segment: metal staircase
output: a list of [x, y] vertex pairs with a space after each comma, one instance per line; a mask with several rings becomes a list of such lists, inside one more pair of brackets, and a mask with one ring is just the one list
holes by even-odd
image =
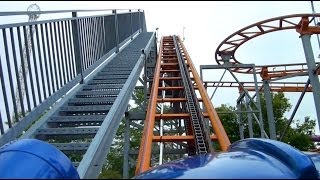
[[[0, 146], [13, 140], [28, 138], [34, 138], [48, 142], [66, 154], [77, 168], [80, 178], [98, 178], [119, 125], [128, 109], [128, 104], [142, 71], [145, 67], [147, 62], [155, 62], [156, 40], [155, 33], [146, 31], [144, 12], [140, 10], [132, 10], [120, 13], [113, 9], [111, 14], [79, 17], [76, 11], [58, 11], [72, 14], [72, 18], [47, 20], [41, 21], [1, 25], [0, 29], [5, 40], [2, 44], [6, 47], [5, 59], [0, 59], [1, 94], [0, 99], [3, 99], [5, 106], [0, 112]], [[29, 74], [24, 74], [24, 79], [31, 80], [23, 82], [27, 89], [31, 89], [30, 93], [26, 93], [27, 99], [17, 104], [14, 100], [14, 89], [20, 83], [15, 81], [16, 70], [1, 67], [10, 67], [13, 61], [14, 65], [21, 64], [21, 47], [28, 34], [26, 27], [35, 28], [37, 33], [31, 39], [32, 53], [27, 54], [27, 63], [34, 62], [34, 66], [28, 66]], [[11, 122], [12, 115], [17, 117], [17, 113], [10, 110], [18, 107], [22, 109], [28, 104], [29, 112], [22, 113], [17, 122]], [[21, 15], [21, 12], [11, 12], [7, 15]], [[57, 13], [56, 11], [36, 12], [39, 13]], [[13, 77], [6, 78], [6, 74], [13, 74]], [[50, 65], [50, 71], [42, 67]], [[4, 127], [7, 122], [10, 126]], [[21, 38], [13, 38], [17, 35]], [[34, 74], [39, 76], [30, 76]]]
[[[107, 144], [104, 143], [100, 146], [110, 146], [112, 142], [115, 133], [124, 114], [130, 99], [130, 95], [132, 94], [143, 66], [144, 55], [141, 55], [141, 49], [150, 49], [154, 33], [142, 33], [118, 54], [93, 77], [91, 79], [87, 79], [80, 89], [56, 110], [40, 127], [34, 130], [29, 130], [35, 132], [26, 132], [27, 136], [21, 138], [36, 138], [50, 143], [55, 146], [67, 155], [73, 161], [75, 166], [77, 167], [84, 163], [84, 157], [92, 144], [92, 142], [97, 140], [99, 137], [95, 138], [99, 129], [107, 127], [103, 125], [109, 124], [108, 128], [108, 132], [111, 136], [107, 138]], [[105, 160], [103, 156], [93, 164], [102, 167]], [[120, 115], [115, 117], [115, 114], [109, 114], [110, 111]], [[125, 106], [121, 107], [119, 103], [115, 104], [116, 100]], [[82, 177], [92, 177], [92, 175], [86, 175]], [[128, 88], [129, 83], [132, 87]], [[102, 148], [106, 151], [109, 149]], [[110, 122], [111, 118], [113, 122]], [[100, 152], [106, 154], [106, 152]]]

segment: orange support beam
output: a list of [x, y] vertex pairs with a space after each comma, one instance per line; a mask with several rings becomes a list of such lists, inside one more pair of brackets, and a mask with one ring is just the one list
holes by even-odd
[[[158, 98], [158, 100], [156, 101], [161, 102], [185, 102], [186, 100], [186, 98]], [[200, 98], [198, 98], [198, 101], [200, 102], [203, 100]]]
[[[188, 113], [178, 113], [180, 114], [176, 113], [178, 114], [157, 114], [155, 115], [156, 119], [172, 119], [179, 118], [183, 119], [191, 117], [190, 116], [190, 114]], [[208, 113], [203, 113], [204, 117], [207, 118], [209, 117]]]
[[[153, 142], [179, 142], [188, 141], [192, 141], [194, 140], [194, 136], [190, 136], [190, 135], [188, 136], [153, 136]], [[217, 140], [217, 137], [214, 135], [212, 135], [209, 137], [213, 140]]]
[[182, 78], [180, 77], [162, 77], [158, 79], [162, 80], [179, 80]]
[[309, 26], [309, 20], [308, 16], [303, 16], [305, 17], [302, 17], [300, 22], [299, 23], [296, 27], [296, 31], [301, 34], [304, 35], [310, 34], [308, 35], [316, 34], [320, 34], [320, 27], [313, 26]]
[[176, 86], [178, 87], [160, 87], [157, 89], [162, 90], [184, 90], [184, 87], [180, 86]]
[[190, 114], [188, 113], [178, 113], [180, 114], [176, 113], [178, 114], [157, 114], [154, 116], [158, 119], [168, 119], [183, 118], [181, 119], [189, 118], [190, 116]]
[[160, 102], [185, 102], [186, 100], [186, 98], [165, 98], [159, 99], [158, 97], [157, 101]]

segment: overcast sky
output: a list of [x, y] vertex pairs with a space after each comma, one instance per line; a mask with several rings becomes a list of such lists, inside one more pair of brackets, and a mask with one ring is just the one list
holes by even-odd
[[[148, 31], [154, 31], [158, 27], [160, 36], [165, 35], [181, 35], [185, 26], [185, 45], [194, 63], [199, 70], [199, 65], [210, 64], [216, 64], [214, 57], [215, 50], [222, 41], [231, 34], [238, 30], [256, 22], [275, 17], [285, 15], [303, 13], [312, 13], [310, 1], [280, 1], [260, 2], [244, 1], [234, 2], [230, 1], [224, 2], [180, 2], [168, 1], [164, 2], [120, 1], [48, 1], [21, 1], [17, 2], [7, 1], [0, 1], [0, 11], [25, 11], [30, 4], [37, 3], [40, 7], [42, 11], [49, 10], [78, 9], [144, 9]], [[301, 63], [305, 62], [303, 50], [299, 34], [292, 30], [272, 33], [251, 40], [239, 48], [236, 54], [238, 60], [244, 63], [254, 63], [258, 65], [285, 63]], [[237, 98], [239, 94], [237, 88], [232, 89], [220, 88], [213, 99], [213, 105], [218, 106], [222, 103], [227, 103], [234, 106]], [[311, 93], [307, 93], [297, 113], [296, 117], [301, 119], [307, 115], [316, 118], [313, 98]], [[224, 71], [212, 71], [205, 73], [204, 80], [218, 80]], [[313, 48], [316, 59], [318, 62], [319, 48], [314, 34], [312, 37]], [[290, 99], [291, 105], [295, 105], [300, 93], [285, 93]], [[320, 11], [320, 2], [315, 2], [316, 13]], [[20, 19], [28, 20], [28, 17], [21, 17], [10, 19], [10, 22]], [[240, 80], [253, 80], [251, 77], [239, 76]], [[0, 23], [3, 24], [9, 20], [1, 18]], [[226, 75], [225, 80], [232, 80], [230, 75]], [[299, 78], [299, 81], [306, 81], [308, 78]], [[214, 89], [208, 89], [209, 97]], [[286, 114], [290, 116], [292, 110]], [[262, 80], [259, 76], [257, 80]]]

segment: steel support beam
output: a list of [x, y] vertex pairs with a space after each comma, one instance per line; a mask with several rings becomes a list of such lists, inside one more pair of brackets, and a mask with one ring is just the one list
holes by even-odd
[[308, 68], [308, 71], [310, 82], [312, 86], [313, 91], [313, 95], [317, 116], [319, 128], [320, 130], [320, 87], [318, 75], [313, 71], [316, 69], [316, 65], [312, 48], [311, 41], [310, 42], [311, 35], [302, 35], [301, 38], [305, 55]]
[[[231, 56], [225, 55], [227, 56], [223, 56], [223, 61], [226, 62], [222, 65], [200, 65], [200, 71], [202, 74], [202, 70], [205, 69], [228, 69], [230, 73], [234, 78], [241, 88], [244, 89], [244, 87], [234, 74], [230, 69], [231, 68], [248, 68], [252, 69], [253, 73], [254, 83], [255, 87], [254, 88], [256, 92], [257, 93], [253, 96], [257, 96], [256, 101], [258, 102], [254, 103], [257, 108], [259, 112], [259, 120], [255, 114], [253, 114], [254, 117], [258, 122], [260, 128], [260, 132], [261, 138], [268, 138], [268, 137], [264, 130], [263, 118], [261, 110], [261, 106], [259, 90], [257, 79], [256, 69], [255, 64], [233, 64], [229, 63], [230, 57]], [[254, 102], [253, 99], [255, 97], [251, 97], [248, 93], [248, 91], [244, 90], [244, 92], [237, 100], [237, 102], [241, 101], [242, 98], [247, 95], [250, 100], [250, 101]], [[252, 111], [252, 107], [248, 106], [250, 111]]]
[[[252, 117], [252, 113], [248, 112], [247, 115], [248, 122], [249, 136], [251, 138], [253, 138], [253, 130]], [[246, 95], [245, 98], [245, 106], [248, 111], [248, 107], [246, 106], [249, 106], [250, 101], [248, 97]]]
[[269, 127], [270, 139], [277, 140], [276, 134], [276, 130], [274, 116], [273, 112], [272, 97], [270, 91], [269, 83], [268, 80], [264, 80], [263, 82], [264, 86], [264, 90], [266, 106], [267, 111], [268, 123]]
[[[234, 74], [233, 72], [229, 70], [230, 73], [239, 84], [244, 91], [245, 94], [244, 95], [248, 97], [254, 104], [258, 110], [259, 112], [259, 116], [260, 132], [261, 138], [264, 138], [264, 128], [263, 119], [262, 115], [261, 108], [260, 96], [258, 87], [257, 83], [257, 79], [256, 74], [255, 67], [253, 67], [253, 75], [255, 84], [256, 96], [257, 96], [256, 100], [257, 102], [255, 103], [253, 99], [249, 94], [244, 88], [243, 86]], [[250, 109], [252, 110], [250, 106], [249, 104]]]
[[[83, 82], [84, 77], [83, 76], [83, 72], [82, 55], [80, 49], [79, 29], [79, 27], [78, 20], [72, 20], [72, 27], [73, 41], [74, 51], [76, 66], [76, 72], [78, 76], [80, 74], [81, 79], [80, 80], [80, 84], [84, 83]], [[72, 12], [72, 17], [77, 17], [77, 12]]]
[[114, 52], [118, 53], [119, 51], [119, 32], [118, 27], [119, 29], [118, 23], [117, 10], [112, 10], [112, 12], [114, 15], [115, 20], [114, 18], [115, 32], [116, 46], [116, 51]]
[[125, 124], [124, 141], [124, 151], [123, 168], [123, 179], [128, 179], [129, 177], [129, 156], [130, 140], [130, 128], [129, 119], [126, 115], [125, 120]]
[[[242, 120], [241, 114], [237, 114], [237, 116], [239, 127], [240, 139], [244, 139], [244, 134]], [[242, 109], [241, 104], [240, 102], [238, 103], [237, 104], [237, 110], [240, 111], [241, 111], [241, 107]]]
[[[217, 87], [216, 85], [216, 87], [210, 98], [212, 101], [212, 99], [216, 92], [219, 86], [219, 82]], [[225, 69], [219, 81], [220, 82], [221, 82], [227, 70], [228, 69]]]
[[305, 86], [305, 89], [301, 94], [297, 103], [296, 104], [296, 105], [288, 121], [288, 123], [283, 132], [281, 136], [279, 141], [283, 141], [282, 140], [286, 133], [287, 129], [290, 125], [293, 120], [294, 117], [300, 105], [303, 98], [308, 87], [310, 83], [310, 79], [309, 78]]

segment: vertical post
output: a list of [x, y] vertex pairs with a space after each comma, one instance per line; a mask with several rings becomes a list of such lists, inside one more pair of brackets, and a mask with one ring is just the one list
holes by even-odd
[[157, 34], [156, 37], [154, 40], [154, 48], [153, 46], [154, 50], [150, 52], [153, 52], [153, 58], [152, 56], [153, 59], [152, 60], [155, 65], [155, 63], [157, 58], [158, 46], [157, 44], [158, 40], [157, 42], [158, 36]]
[[303, 46], [307, 64], [308, 68], [308, 72], [311, 85], [312, 85], [312, 89], [315, 106], [316, 110], [319, 128], [320, 130], [320, 88], [319, 79], [316, 71], [315, 73], [316, 66], [312, 48], [310, 40], [311, 35], [302, 35], [301, 38]]
[[126, 113], [125, 121], [125, 125], [124, 140], [124, 152], [123, 169], [123, 179], [128, 179], [129, 177], [129, 156], [130, 140], [130, 120], [128, 116], [126, 115], [129, 113]]
[[116, 10], [112, 10], [113, 15], [114, 13], [115, 21], [115, 31], [116, 45], [116, 53], [120, 52], [119, 51], [119, 37], [118, 24], [117, 11]]
[[130, 22], [131, 36], [131, 40], [133, 40], [133, 29], [132, 16], [132, 10], [131, 9], [129, 10], [130, 16]]
[[142, 9], [142, 22], [143, 20], [142, 27], [142, 31], [145, 32], [147, 31], [146, 26], [145, 13], [144, 9], [143, 11]]
[[[156, 30], [156, 34], [155, 38], [156, 46], [157, 47], [158, 40], [159, 36], [159, 31], [158, 33], [159, 28], [157, 26]], [[157, 48], [156, 49], [157, 51]]]
[[[252, 117], [252, 113], [254, 112], [248, 112], [247, 115], [248, 122], [249, 136], [251, 138], [253, 138], [253, 132]], [[246, 94], [245, 96], [246, 110], [249, 111], [251, 110], [246, 106], [249, 106], [250, 102], [249, 104], [250, 101], [248, 96]]]
[[200, 78], [203, 83], [203, 76], [202, 67], [200, 67]]
[[257, 81], [257, 77], [256, 72], [255, 65], [253, 65], [253, 74], [255, 87], [256, 95], [256, 101], [259, 113], [260, 129], [261, 138], [262, 138], [266, 137], [264, 135], [264, 125], [262, 113], [261, 109], [260, 94]]
[[[163, 157], [164, 143], [162, 142], [160, 142], [160, 146], [159, 159], [159, 164], [160, 166], [163, 162]], [[164, 124], [163, 119], [160, 119], [160, 123], [159, 132], [160, 130], [159, 134], [161, 138], [163, 135]], [[164, 112], [164, 104], [162, 101], [161, 106], [160, 113], [163, 114]], [[162, 90], [162, 98], [164, 99], [166, 97], [165, 92], [166, 94], [165, 90]], [[162, 87], [165, 87], [165, 83], [166, 82], [162, 81]], [[166, 74], [163, 74], [162, 77], [166, 77]]]
[[0, 113], [0, 135], [4, 134], [4, 129], [2, 120], [1, 111]]
[[242, 110], [241, 105], [241, 101], [238, 101], [237, 104], [237, 112], [238, 110], [237, 116], [239, 127], [240, 139], [244, 139], [244, 135], [242, 122], [241, 113]]
[[[206, 112], [206, 109], [204, 103], [201, 103], [202, 105], [203, 112]], [[206, 91], [207, 92], [208, 92], [207, 89], [207, 85], [208, 87], [207, 83], [204, 83], [204, 87]], [[202, 81], [203, 83], [202, 76], [203, 75], [200, 75], [201, 82]], [[202, 73], [200, 70], [200, 74]], [[210, 126], [205, 126], [208, 127]], [[211, 100], [211, 99], [210, 98], [210, 100]], [[205, 120], [205, 122], [206, 122], [206, 121]]]
[[270, 137], [270, 139], [277, 140], [276, 134], [276, 130], [274, 116], [273, 112], [272, 97], [270, 91], [269, 83], [268, 80], [263, 80], [263, 85], [265, 97], [267, 113], [269, 129]]
[[143, 79], [144, 83], [143, 81], [144, 89], [144, 102], [143, 106], [145, 110], [147, 107], [147, 63], [148, 65], [147, 61], [147, 57], [148, 58], [146, 53], [145, 53], [144, 49], [142, 49], [142, 53], [144, 57], [144, 74]]
[[[82, 84], [84, 79], [83, 77], [82, 62], [82, 58], [80, 48], [79, 30], [78, 22], [77, 19], [73, 19], [72, 22], [72, 27], [73, 43], [75, 59], [76, 67], [76, 71], [77, 75], [80, 74], [81, 78], [80, 82], [78, 83]], [[77, 17], [77, 12], [72, 12], [72, 16], [73, 18]]]
[[141, 33], [142, 32], [141, 21], [140, 9], [138, 9], [138, 13], [139, 17], [138, 15], [139, 19], [139, 33]]

